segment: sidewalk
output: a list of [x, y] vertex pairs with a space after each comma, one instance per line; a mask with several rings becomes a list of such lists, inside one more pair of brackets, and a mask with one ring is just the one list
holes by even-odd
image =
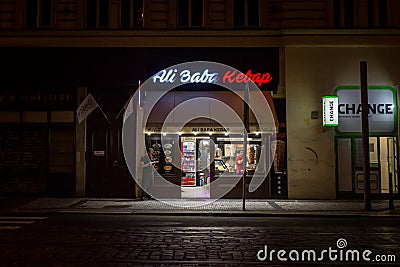
[[[246, 200], [246, 211], [242, 210], [242, 199], [222, 199], [209, 203], [205, 200], [198, 199], [198, 200], [181, 199], [171, 200], [151, 200], [143, 201], [135, 199], [82, 198], [43, 198], [29, 199], [24, 203], [20, 205], [16, 204], [10, 205], [10, 203], [23, 203], [20, 199], [4, 198], [0, 199], [1, 207], [0, 211], [4, 212], [6, 210], [10, 213], [89, 213], [112, 214], [135, 214], [158, 215], [208, 215], [231, 216], [345, 216], [391, 216], [400, 217], [400, 200], [395, 200], [395, 209], [391, 211], [388, 208], [388, 200], [374, 200], [372, 203], [372, 211], [364, 211], [364, 205], [362, 200], [275, 200], [271, 199], [261, 200]], [[10, 206], [8, 210], [4, 205]]]

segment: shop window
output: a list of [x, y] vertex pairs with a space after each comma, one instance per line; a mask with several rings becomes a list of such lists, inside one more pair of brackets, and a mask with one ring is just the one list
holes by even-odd
[[234, 26], [237, 27], [259, 27], [260, 21], [259, 23], [260, 17], [259, 12], [260, 10], [259, 5], [259, 1], [257, 0], [234, 0], [233, 5], [233, 12], [234, 20], [233, 18]]
[[86, 5], [86, 27], [89, 28], [99, 28], [108, 27], [109, 21], [109, 1], [107, 0], [87, 0]]
[[121, 0], [120, 13], [120, 27], [123, 28], [139, 28], [143, 27], [143, 1], [141, 0]]
[[338, 27], [353, 28], [354, 26], [354, 1], [352, 0], [333, 0], [334, 23], [334, 27]]
[[[217, 174], [223, 172], [232, 173], [236, 173], [238, 174], [243, 173], [242, 159], [244, 159], [244, 153], [243, 138], [222, 137], [218, 137], [216, 141], [218, 142], [215, 146], [215, 170]], [[261, 150], [261, 139], [257, 138], [250, 138], [246, 153], [247, 157], [246, 164], [246, 169], [249, 171], [254, 171], [258, 163]]]
[[201, 0], [177, 0], [177, 26], [180, 27], [202, 27], [203, 25], [203, 1]]
[[52, 0], [26, 0], [25, 19], [25, 23], [27, 27], [48, 27], [52, 26]]

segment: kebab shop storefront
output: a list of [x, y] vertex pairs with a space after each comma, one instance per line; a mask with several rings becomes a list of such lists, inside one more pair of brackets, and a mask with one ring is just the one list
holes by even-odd
[[[324, 122], [325, 126], [336, 126], [335, 130], [337, 191], [339, 198], [363, 196], [364, 188], [363, 158], [362, 153], [363, 149], [362, 144], [360, 86], [339, 86], [334, 89], [335, 98], [323, 98], [327, 105], [324, 114]], [[398, 196], [399, 192], [398, 190], [399, 180], [398, 172], [399, 168], [398, 149], [398, 125], [397, 92], [396, 87], [392, 86], [368, 86], [369, 110], [369, 144], [371, 191], [376, 197], [384, 197], [388, 195], [391, 187], [393, 193]], [[337, 103], [337, 110], [334, 112], [331, 106]], [[338, 121], [333, 120], [337, 115]]]
[[[246, 171], [246, 190], [248, 190], [254, 176], [261, 168], [265, 174], [258, 182], [256, 190], [247, 192], [246, 198], [269, 198], [271, 194], [270, 182], [273, 177], [269, 172], [270, 168], [283, 173], [285, 166], [284, 162], [285, 150], [284, 141], [276, 139], [278, 121], [271, 92], [276, 71], [266, 69], [263, 73], [252, 70], [239, 70], [223, 64], [203, 61], [199, 63], [191, 62], [176, 65], [159, 71], [144, 83], [136, 100], [141, 108], [137, 110], [138, 125], [144, 125], [142, 129], [138, 128], [137, 132], [143, 131], [144, 147], [137, 146], [136, 151], [142, 151], [152, 147], [155, 172], [154, 192], [152, 192], [156, 198], [213, 199], [220, 197], [231, 198], [242, 198], [243, 166]], [[274, 158], [278, 159], [274, 150], [279, 151], [279, 159], [273, 164]], [[246, 91], [250, 100], [245, 106]], [[238, 159], [242, 157], [245, 162], [244, 166]], [[219, 196], [221, 190], [227, 192]], [[248, 133], [244, 138], [244, 129]], [[176, 187], [167, 187], [171, 183]]]

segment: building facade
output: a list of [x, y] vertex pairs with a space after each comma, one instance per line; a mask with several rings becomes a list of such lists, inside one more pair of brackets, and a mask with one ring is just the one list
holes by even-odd
[[[166, 67], [191, 60], [215, 61], [230, 65], [244, 72], [249, 69], [273, 73], [273, 83], [263, 89], [275, 110], [279, 129], [279, 139], [284, 142], [285, 152], [281, 181], [274, 174], [268, 178], [256, 198], [333, 199], [343, 197], [356, 197], [361, 194], [357, 148], [359, 133], [349, 135], [338, 132], [335, 128], [322, 126], [322, 96], [337, 94], [336, 87], [359, 85], [359, 61], [368, 61], [370, 86], [395, 86], [399, 84], [400, 74], [397, 66], [400, 42], [400, 2], [395, 0], [306, 0], [302, 1], [278, 0], [148, 0], [86, 0], [13, 0], [0, 2], [0, 50], [5, 68], [0, 90], [1, 164], [1, 194], [18, 193], [75, 196], [134, 196], [139, 194], [126, 168], [120, 144], [122, 121], [120, 114], [127, 99], [137, 87], [137, 81], [146, 79]], [[376, 170], [376, 194], [383, 197], [388, 191], [388, 176], [392, 177], [395, 191], [398, 195], [397, 116], [392, 133], [374, 133], [370, 142], [372, 163]], [[88, 93], [92, 94], [102, 109], [92, 113], [84, 123], [76, 123], [75, 110]], [[222, 92], [206, 89], [214, 97]], [[170, 99], [179, 99], [182, 92], [177, 92]], [[244, 117], [238, 104], [235, 112]], [[394, 110], [397, 114], [397, 91]], [[199, 94], [199, 90], [193, 89], [192, 94]], [[153, 143], [154, 135], [148, 141]]]

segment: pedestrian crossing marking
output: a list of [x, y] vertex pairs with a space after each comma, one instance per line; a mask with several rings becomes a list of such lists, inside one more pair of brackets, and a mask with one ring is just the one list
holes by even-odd
[[49, 217], [37, 217], [31, 216], [33, 217], [29, 216], [0, 216], [0, 220], [26, 220], [24, 219], [33, 220], [39, 220], [46, 219]]
[[21, 226], [0, 226], [0, 230], [15, 230], [21, 228]]
[[49, 218], [47, 217], [43, 217], [15, 216], [0, 216], [0, 230], [16, 230], [21, 228], [22, 226], [34, 223], [39, 220], [43, 220]]
[[0, 224], [30, 224], [36, 222], [34, 221], [0, 221]]

